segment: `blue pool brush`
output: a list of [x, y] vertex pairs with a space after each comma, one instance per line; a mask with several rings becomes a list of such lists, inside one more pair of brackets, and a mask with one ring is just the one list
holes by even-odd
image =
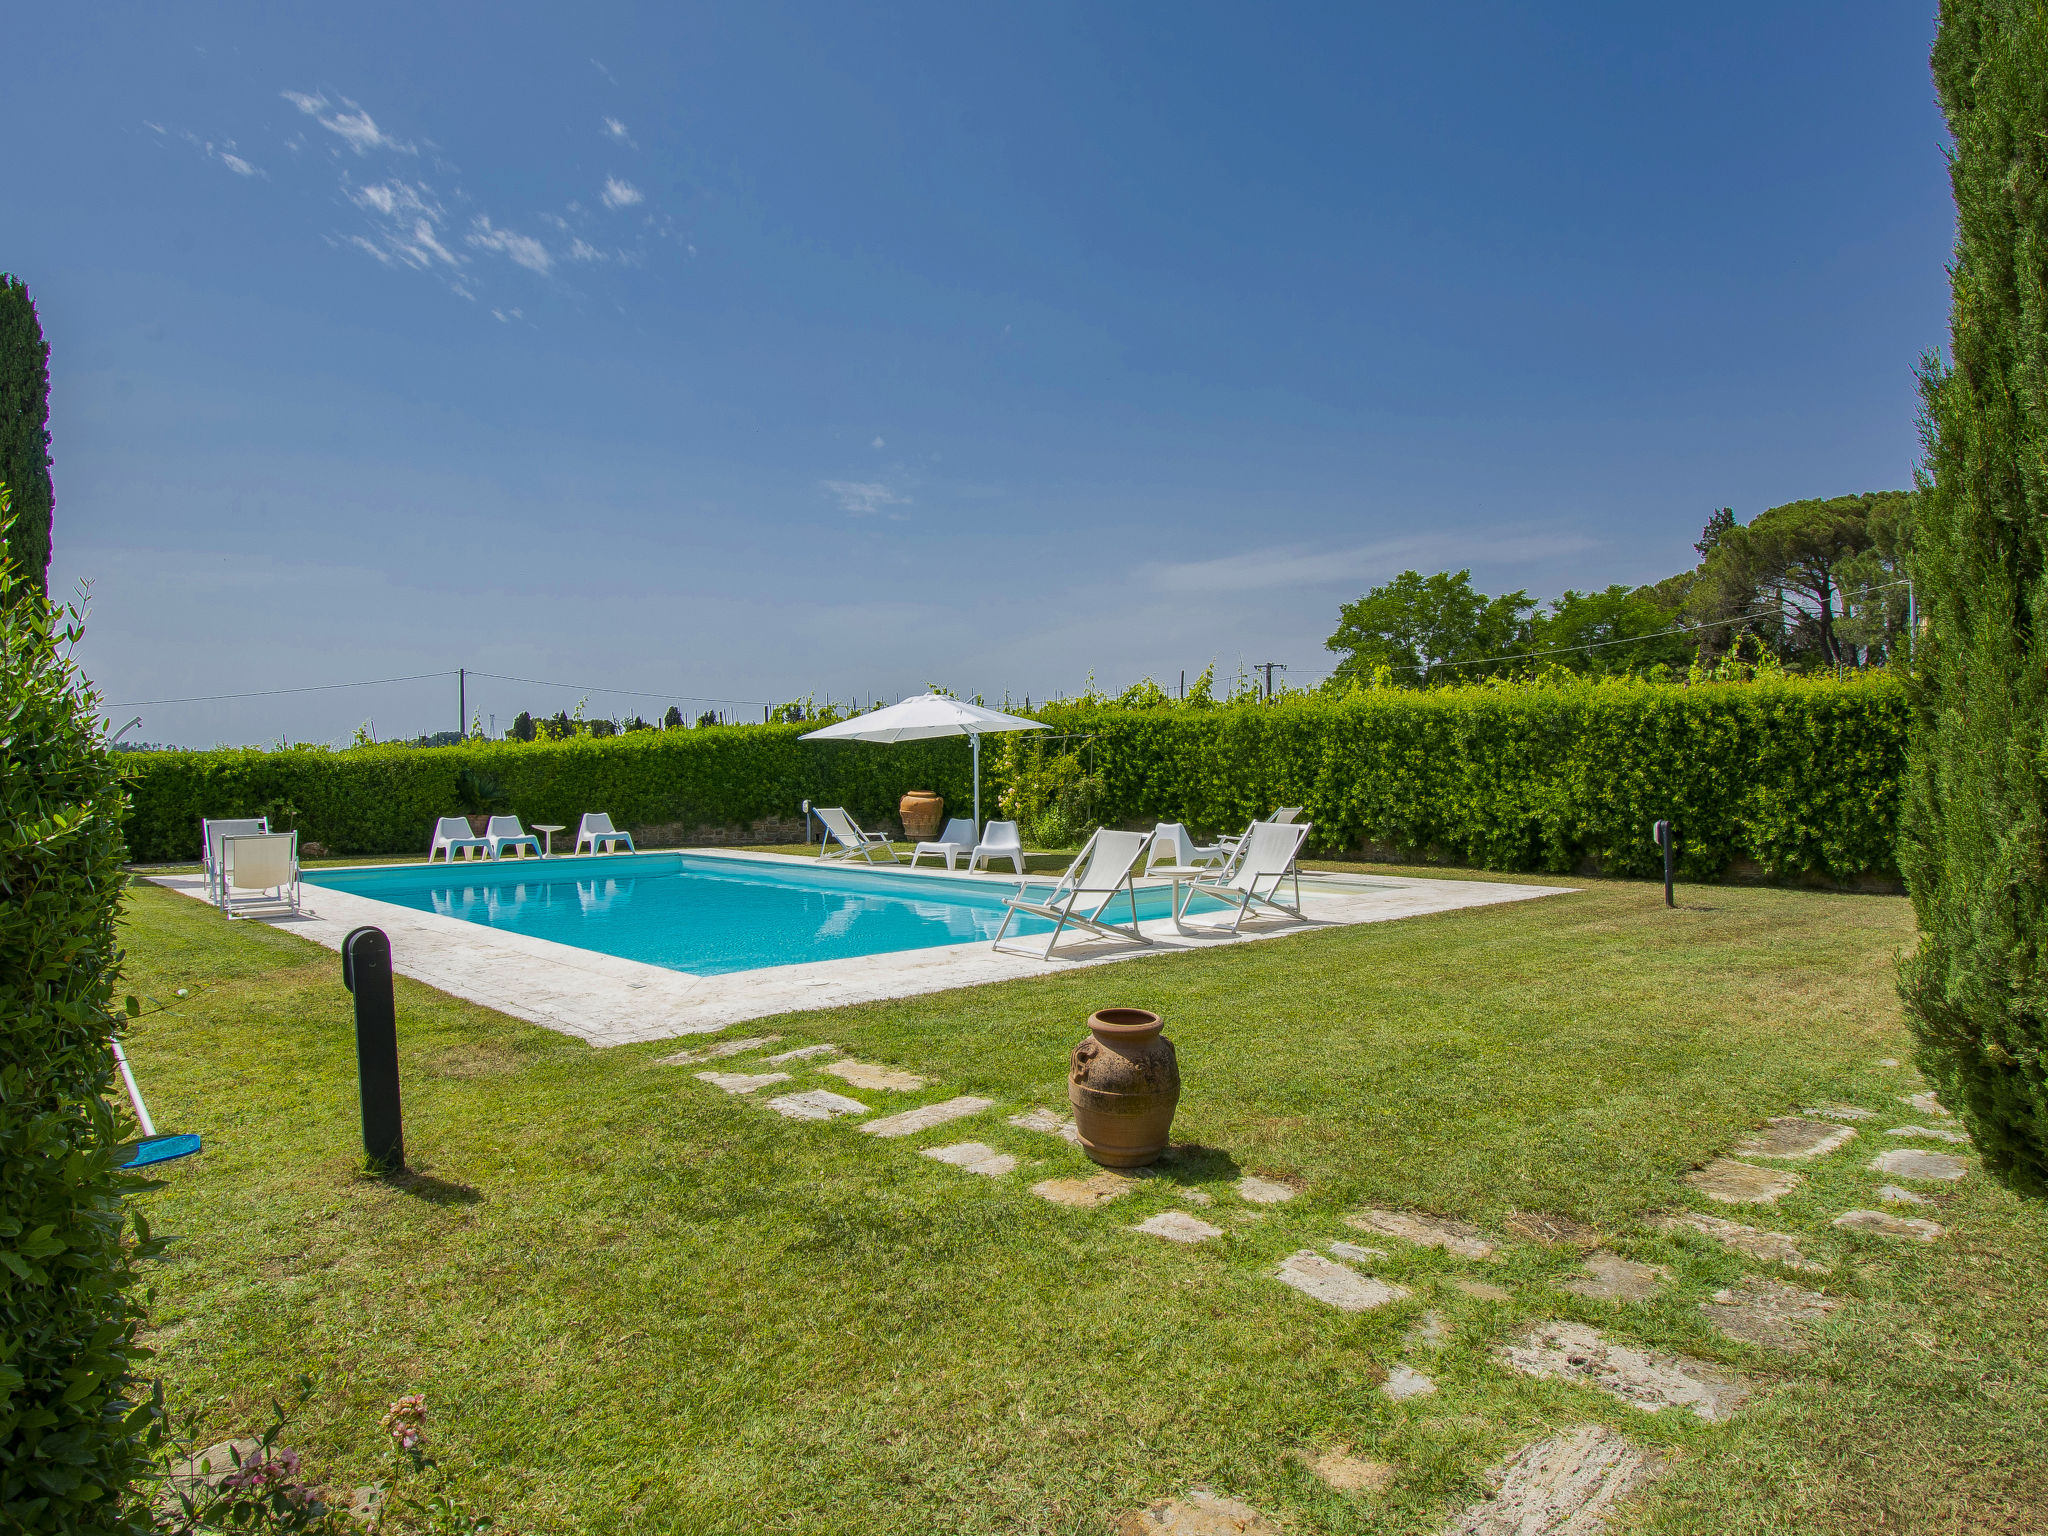
[[121, 1167], [131, 1169], [166, 1162], [194, 1154], [201, 1150], [200, 1135], [188, 1133], [158, 1135], [148, 1112], [132, 1070], [119, 1041], [110, 1042], [143, 1135], [132, 1156]]

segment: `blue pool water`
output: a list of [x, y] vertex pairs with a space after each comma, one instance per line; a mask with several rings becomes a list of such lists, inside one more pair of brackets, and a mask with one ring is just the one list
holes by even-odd
[[[684, 853], [650, 853], [537, 861], [308, 871], [305, 883], [681, 971], [708, 975], [994, 939], [1015, 885], [836, 865], [775, 864]], [[1169, 917], [1169, 891], [1156, 887], [1139, 892], [1140, 919]], [[1049, 933], [1050, 923], [1031, 918], [1012, 924], [1011, 933]], [[1129, 903], [1119, 898], [1108, 917], [1127, 923]], [[1052, 882], [1034, 878], [1029, 888], [1043, 895]]]

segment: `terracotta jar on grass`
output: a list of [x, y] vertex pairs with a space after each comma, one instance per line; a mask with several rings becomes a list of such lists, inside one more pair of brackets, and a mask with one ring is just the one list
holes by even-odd
[[1096, 1162], [1110, 1168], [1140, 1167], [1152, 1163], [1165, 1151], [1181, 1088], [1175, 1050], [1161, 1035], [1162, 1021], [1158, 1014], [1138, 1008], [1108, 1008], [1089, 1016], [1090, 1038], [1075, 1047], [1070, 1060], [1069, 1098], [1082, 1148]]
[[915, 790], [904, 793], [899, 804], [899, 812], [905, 839], [913, 842], [934, 840], [937, 836], [945, 803], [942, 797], [931, 791]]

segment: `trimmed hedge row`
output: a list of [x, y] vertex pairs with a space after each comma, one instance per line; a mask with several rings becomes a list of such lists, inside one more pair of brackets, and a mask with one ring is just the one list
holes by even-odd
[[[1324, 854], [1369, 848], [1493, 869], [1567, 871], [1591, 861], [1609, 872], [1648, 874], [1658, 863], [1647, 829], [1660, 816], [1678, 828], [1684, 872], [1699, 879], [1748, 863], [1773, 876], [1891, 874], [1908, 715], [1901, 687], [1885, 676], [1686, 686], [1619, 681], [1289, 697], [1270, 705], [1125, 709], [1097, 704], [1052, 705], [1037, 713], [1060, 732], [1088, 735], [1101, 785], [1095, 814], [1112, 825], [1178, 820], [1205, 831], [1232, 830], [1282, 804], [1301, 804], [1316, 827], [1311, 846]], [[797, 815], [800, 800], [846, 805], [871, 826], [889, 826], [905, 789], [936, 789], [956, 812], [969, 804], [967, 744], [960, 738], [889, 746], [798, 742], [803, 725], [662, 732], [548, 744], [492, 743], [437, 749], [146, 754], [132, 761], [130, 842], [138, 859], [196, 858], [199, 817], [257, 814], [288, 801], [304, 835], [338, 853], [423, 851], [432, 819], [455, 809], [455, 774], [467, 766], [498, 779], [525, 820], [573, 824], [584, 810], [607, 809], [621, 825], [738, 828]], [[985, 742], [983, 808], [991, 813], [1005, 784], [1030, 771], [1031, 750], [1016, 736]]]

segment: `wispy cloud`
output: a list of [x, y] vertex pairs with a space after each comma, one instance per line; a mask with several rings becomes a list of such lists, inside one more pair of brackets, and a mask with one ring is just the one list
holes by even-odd
[[366, 155], [371, 149], [385, 149], [404, 154], [417, 154], [415, 146], [383, 132], [368, 113], [352, 100], [341, 98], [340, 109], [329, 114], [330, 102], [322, 95], [287, 90], [280, 93], [282, 97], [325, 128], [342, 138], [357, 155]]
[[605, 116], [602, 120], [602, 128], [605, 135], [614, 141], [637, 147], [626, 125], [616, 117]]
[[234, 152], [235, 141], [230, 139], [219, 144], [186, 130], [174, 131], [156, 122], [145, 120], [143, 125], [166, 140], [176, 138], [200, 150], [206, 158], [216, 161], [239, 177], [268, 179], [266, 173], [246, 159]]
[[569, 253], [570, 260], [581, 262], [601, 262], [609, 259], [605, 253], [579, 237], [572, 237]]
[[911, 498], [898, 494], [884, 483], [827, 480], [820, 482], [821, 487], [836, 498], [842, 510], [855, 516], [874, 515], [891, 507], [912, 505]]
[[871, 448], [880, 449], [885, 446], [885, 441], [879, 434], [872, 439]]
[[397, 179], [361, 187], [351, 186], [344, 178], [343, 193], [352, 204], [370, 216], [373, 236], [354, 235], [347, 243], [370, 254], [385, 265], [451, 272], [460, 268], [464, 259], [445, 245], [440, 232], [446, 213], [430, 187]]
[[554, 258], [545, 245], [536, 238], [496, 227], [488, 216], [478, 215], [466, 240], [472, 246], [504, 255], [518, 265], [540, 275], [549, 275], [553, 270]]
[[636, 205], [644, 201], [644, 194], [629, 182], [613, 177], [607, 177], [601, 193], [601, 199], [607, 208], [618, 209]]
[[1389, 578], [1405, 568], [1453, 568], [1566, 557], [1599, 547], [1599, 540], [1575, 534], [1545, 534], [1502, 537], [1472, 534], [1398, 539], [1344, 549], [1320, 550], [1299, 546], [1266, 550], [1252, 555], [1193, 562], [1154, 564], [1142, 572], [1152, 586], [1167, 592], [1194, 593], [1270, 590], [1275, 588], [1350, 585]]
[[222, 164], [236, 174], [245, 177], [252, 177], [258, 174], [256, 168], [249, 162], [237, 155], [227, 152], [221, 152], [219, 156]]

